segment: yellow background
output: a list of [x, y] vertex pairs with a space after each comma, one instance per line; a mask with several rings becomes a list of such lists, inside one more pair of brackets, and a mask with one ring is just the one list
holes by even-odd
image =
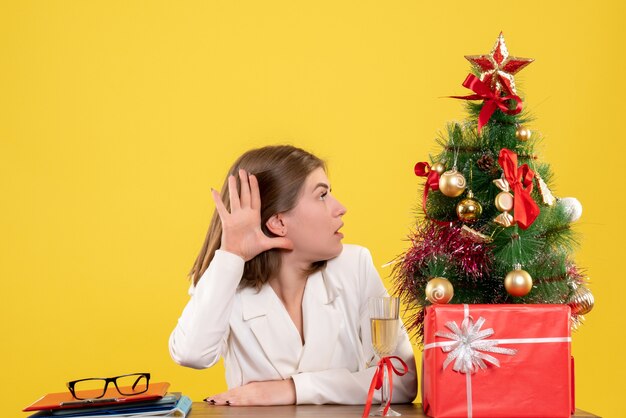
[[180, 367], [170, 360], [166, 341], [187, 299], [186, 275], [201, 244], [213, 209], [209, 189], [220, 186], [226, 169], [243, 150], [264, 144], [289, 143], [309, 149], [328, 161], [335, 195], [347, 206], [345, 241], [369, 246], [379, 267], [404, 250], [423, 182], [412, 174], [413, 165], [436, 150], [434, 138], [447, 122], [465, 117], [462, 102], [440, 97], [469, 93], [460, 85], [470, 68], [463, 55], [488, 53], [501, 29], [512, 54], [537, 60], [517, 76], [528, 110], [537, 118], [530, 127], [545, 135], [540, 154], [555, 171], [555, 194], [580, 198], [585, 210], [577, 226], [582, 238], [576, 258], [592, 278], [596, 307], [575, 337], [577, 406], [607, 417], [624, 416], [623, 391], [626, 367], [623, 360], [624, 242], [624, 83], [624, 2], [549, 2], [544, 0], [508, 2], [354, 1], [203, 1], [191, 2], [147, 1], [4, 1], [0, 7], [0, 110], [1, 258], [2, 302], [1, 385], [3, 416], [20, 416], [19, 410], [46, 392], [65, 390], [65, 380], [146, 371], [196, 400], [225, 389], [222, 365], [201, 372]]

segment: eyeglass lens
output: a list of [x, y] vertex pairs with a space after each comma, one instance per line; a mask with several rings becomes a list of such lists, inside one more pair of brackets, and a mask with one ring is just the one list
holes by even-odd
[[135, 374], [135, 375], [122, 376], [117, 378], [116, 382], [118, 390], [121, 394], [126, 395], [133, 395], [142, 393], [148, 390], [148, 380], [145, 375], [139, 375]]

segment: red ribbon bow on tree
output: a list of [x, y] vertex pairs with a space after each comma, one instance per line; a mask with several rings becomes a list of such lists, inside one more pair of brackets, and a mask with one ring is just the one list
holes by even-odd
[[424, 192], [423, 199], [422, 203], [423, 211], [426, 215], [426, 202], [428, 194], [430, 189], [435, 190], [433, 191], [439, 190], [439, 180], [440, 176], [438, 172], [434, 170], [432, 170], [428, 162], [419, 162], [415, 165], [414, 170], [416, 176], [427, 177], [426, 182], [424, 186]]
[[514, 221], [518, 223], [523, 230], [527, 229], [534, 221], [539, 214], [540, 210], [537, 204], [532, 198], [530, 194], [532, 192], [534, 173], [526, 163], [518, 168], [517, 154], [510, 150], [503, 148], [500, 152], [498, 161], [504, 172], [504, 175], [514, 195]]
[[[453, 98], [468, 100], [484, 100], [483, 106], [479, 114], [478, 123], [478, 133], [480, 134], [483, 126], [487, 124], [497, 107], [503, 112], [512, 115], [519, 114], [522, 109], [522, 100], [519, 96], [515, 95], [500, 96], [500, 92], [491, 90], [488, 85], [483, 82], [477, 77], [470, 73], [466, 78], [462, 85], [467, 88], [475, 92], [476, 94], [465, 96], [449, 96]], [[517, 103], [515, 109], [510, 109], [507, 103], [508, 100], [513, 100]]]
[[[392, 372], [400, 376], [405, 375], [408, 371], [408, 366], [402, 359], [396, 356], [388, 356], [380, 359], [369, 389], [367, 399], [363, 413], [362, 418], [366, 418], [368, 417], [373, 399], [374, 390], [380, 389], [383, 385], [384, 369], [387, 368], [387, 373], [389, 385], [389, 395], [383, 411], [383, 416], [386, 416], [391, 404], [393, 385]], [[402, 372], [396, 369], [392, 362], [394, 359], [399, 361], [403, 368]]]

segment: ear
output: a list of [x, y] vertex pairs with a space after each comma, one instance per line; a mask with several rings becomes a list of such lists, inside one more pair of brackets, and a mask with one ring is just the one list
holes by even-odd
[[266, 225], [269, 231], [278, 236], [283, 237], [286, 235], [287, 229], [283, 217], [284, 216], [280, 213], [272, 216], [267, 220]]

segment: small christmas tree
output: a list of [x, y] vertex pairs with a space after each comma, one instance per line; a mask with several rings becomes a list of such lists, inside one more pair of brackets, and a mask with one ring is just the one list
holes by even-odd
[[497, 304], [510, 303], [540, 303], [569, 304], [572, 308], [572, 326], [576, 328], [593, 306], [593, 297], [585, 285], [585, 276], [571, 258], [578, 241], [571, 225], [581, 216], [582, 207], [576, 198], [555, 198], [550, 191], [552, 174], [549, 166], [535, 154], [535, 145], [541, 138], [527, 127], [529, 119], [522, 111], [522, 100], [516, 91], [514, 75], [534, 60], [509, 56], [502, 32], [489, 55], [465, 56], [473, 64], [474, 74], [468, 75], [463, 85], [473, 91], [472, 95], [451, 97], [467, 100], [469, 118], [462, 123], [450, 123], [438, 140], [443, 150], [429, 162], [416, 163], [415, 174], [426, 178], [421, 207], [423, 215], [418, 217], [416, 228], [410, 236], [411, 246], [398, 260], [393, 270], [397, 292], [415, 312], [408, 325], [421, 344], [423, 336], [424, 307], [436, 303]]

